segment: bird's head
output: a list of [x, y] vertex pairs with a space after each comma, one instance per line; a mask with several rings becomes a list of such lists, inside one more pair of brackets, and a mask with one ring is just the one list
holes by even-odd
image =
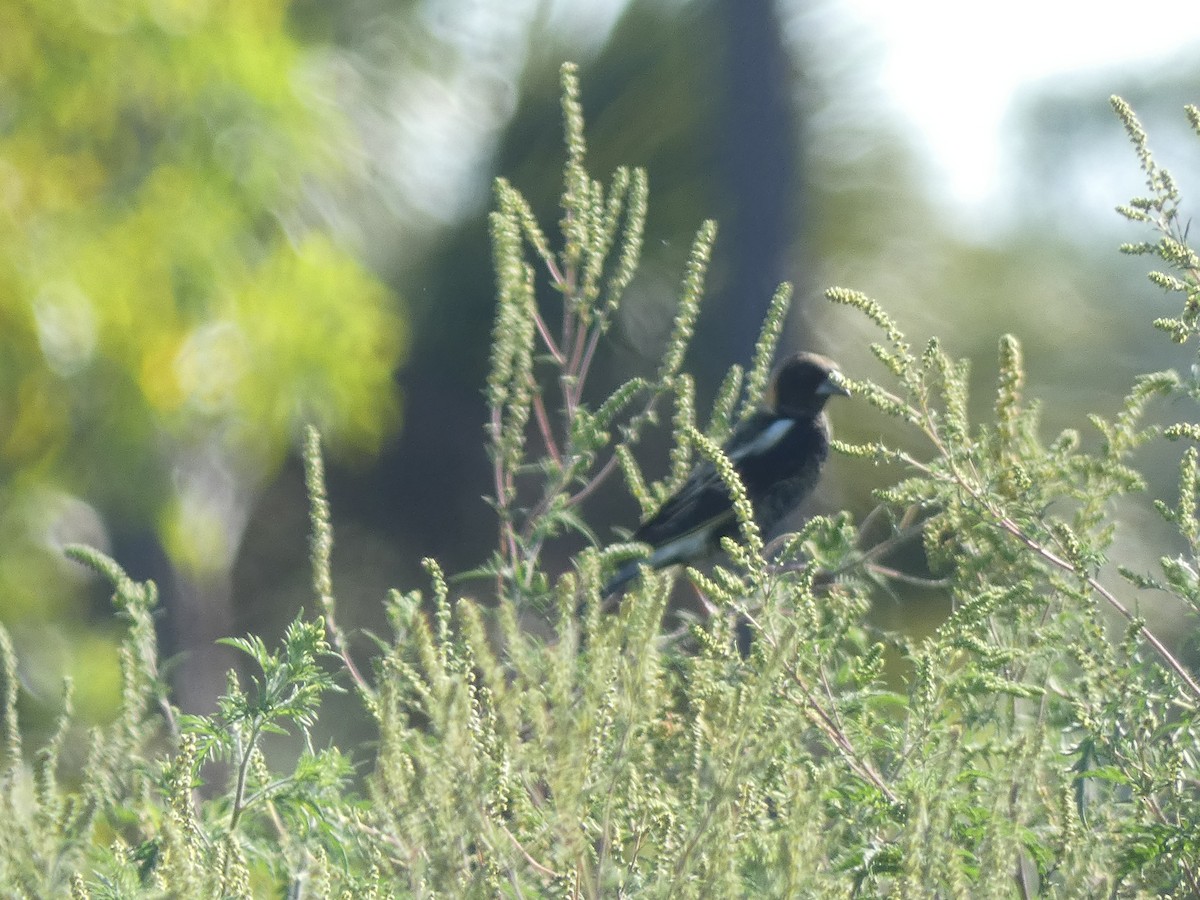
[[801, 352], [790, 357], [779, 364], [772, 375], [765, 399], [765, 407], [777, 415], [792, 418], [802, 418], [815, 416], [821, 411], [828, 397], [835, 394], [849, 396], [849, 392], [836, 365], [827, 358], [813, 353]]

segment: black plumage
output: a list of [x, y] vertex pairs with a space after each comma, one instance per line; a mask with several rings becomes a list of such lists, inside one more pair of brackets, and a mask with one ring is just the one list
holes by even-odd
[[[806, 352], [793, 355], [781, 363], [772, 374], [763, 407], [742, 421], [722, 448], [738, 472], [753, 507], [758, 526], [765, 534], [815, 488], [829, 449], [830, 427], [822, 408], [831, 394], [849, 395], [835, 364], [825, 357]], [[706, 460], [694, 469], [683, 486], [648, 520], [637, 529], [632, 538], [654, 548], [647, 558], [626, 563], [605, 585], [604, 595], [609, 596], [638, 574], [642, 565], [657, 569], [673, 564], [696, 561], [717, 551], [722, 537], [737, 535], [738, 526], [729, 491], [713, 465]]]

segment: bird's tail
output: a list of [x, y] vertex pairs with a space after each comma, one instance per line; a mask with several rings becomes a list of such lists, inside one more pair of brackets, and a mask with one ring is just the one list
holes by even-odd
[[[606, 582], [601, 591], [600, 599], [602, 608], [625, 584], [639, 575], [642, 567], [647, 561], [643, 559], [637, 559], [626, 563]], [[586, 615], [587, 609], [586, 602], [581, 599], [576, 609], [576, 618], [582, 623]], [[580, 648], [584, 647], [588, 639], [586, 630], [580, 635]]]
[[625, 563], [604, 585], [601, 596], [605, 598], [611, 597], [627, 583], [639, 575], [643, 566], [648, 562], [644, 559], [637, 559]]

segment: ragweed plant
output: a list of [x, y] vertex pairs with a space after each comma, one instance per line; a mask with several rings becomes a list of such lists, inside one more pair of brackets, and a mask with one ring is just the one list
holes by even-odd
[[[1150, 404], [1189, 388], [1171, 371], [1141, 376], [1112, 420], [1097, 417], [1045, 441], [1016, 337], [1003, 336], [990, 421], [969, 420], [970, 367], [933, 340], [918, 353], [877, 303], [854, 291], [831, 289], [829, 300], [856, 308], [882, 332], [874, 351], [887, 377], [851, 383], [855, 395], [906, 424], [913, 440], [903, 447], [838, 444], [845, 456], [892, 466], [901, 477], [878, 495], [880, 507], [858, 526], [847, 515], [814, 518], [798, 533], [764, 545], [721, 442], [736, 416], [758, 401], [788, 296], [781, 289], [748, 378], [734, 368], [723, 384], [706, 434], [698, 428], [691, 381], [679, 370], [712, 232], [702, 227], [685, 281], [676, 328], [657, 379], [625, 383], [592, 415], [574, 392], [616, 300], [588, 304], [580, 246], [607, 248], [617, 225], [599, 214], [605, 194], [583, 175], [574, 80], [566, 73], [569, 160], [563, 222], [566, 249], [555, 256], [512, 187], [503, 184], [494, 225], [501, 297], [492, 383], [492, 438], [501, 529], [496, 616], [467, 599], [452, 604], [440, 578], [432, 627], [419, 614], [416, 596], [396, 600], [397, 640], [389, 653], [383, 745], [406, 749], [378, 771], [379, 807], [390, 809], [390, 830], [427, 839], [467, 820], [473, 838], [446, 852], [414, 856], [423, 879], [483, 889], [514, 885], [593, 896], [624, 894], [817, 896], [834, 893], [984, 896], [1200, 892], [1197, 868], [1197, 679], [1189, 664], [1137, 614], [1138, 590], [1164, 587], [1195, 611], [1196, 454], [1185, 453], [1179, 503], [1159, 506], [1188, 542], [1193, 558], [1164, 559], [1162, 576], [1112, 576], [1103, 565], [1117, 548], [1112, 500], [1146, 489], [1131, 454], [1164, 434], [1143, 420]], [[714, 614], [690, 627], [684, 644], [660, 633], [669, 576], [647, 573], [609, 617], [584, 604], [586, 645], [574, 615], [581, 597], [595, 597], [600, 571], [627, 548], [582, 553], [575, 573], [538, 576], [538, 552], [545, 529], [571, 527], [576, 501], [617, 467], [647, 513], [661, 503], [699, 457], [721, 472], [740, 511], [741, 541], [726, 541], [727, 561], [707, 573], [687, 571]], [[863, 619], [879, 580], [913, 578], [884, 564], [891, 549], [915, 538], [952, 608], [948, 619], [926, 640], [874, 633]], [[1160, 197], [1130, 207], [1157, 210], [1169, 236], [1159, 246], [1178, 274], [1154, 280], [1187, 296], [1182, 336], [1197, 292], [1194, 262], [1178, 228], [1178, 198], [1140, 142], [1138, 151]], [[635, 462], [635, 439], [662, 397], [672, 400], [675, 445], [667, 478], [649, 486]], [[569, 354], [548, 332], [535, 302], [537, 272], [522, 248], [527, 247], [563, 297], [565, 330], [583, 351]], [[521, 605], [545, 594], [559, 609], [558, 637], [547, 643], [520, 630]], [[553, 424], [538, 365], [558, 376], [566, 419]], [[883, 676], [885, 657], [898, 651], [909, 673], [901, 690]], [[533, 505], [516, 501], [521, 473], [544, 492]], [[1194, 426], [1180, 422], [1164, 435], [1192, 438]], [[891, 523], [887, 538], [865, 543], [880, 522]], [[621, 424], [614, 417], [636, 398], [642, 405]], [[543, 452], [540, 468], [521, 454]]]
[[[4, 765], [0, 785], [0, 882], [12, 896], [672, 896], [1200, 896], [1200, 688], [1181, 641], [1156, 633], [1138, 611], [1140, 597], [1166, 597], [1191, 624], [1199, 610], [1196, 424], [1148, 425], [1147, 410], [1167, 397], [1197, 398], [1196, 378], [1163, 371], [1136, 379], [1118, 413], [1045, 438], [1016, 337], [1002, 336], [991, 414], [971, 420], [969, 365], [933, 340], [918, 351], [875, 300], [839, 287], [826, 295], [875, 323], [881, 376], [851, 381], [855, 396], [906, 426], [904, 446], [838, 443], [843, 465], [886, 465], [896, 476], [860, 523], [847, 514], [813, 517], [795, 534], [770, 539], [759, 532], [735, 469], [719, 448], [734, 425], [760, 402], [789, 298], [779, 290], [749, 369], [732, 367], [702, 428], [684, 361], [716, 227], [702, 224], [685, 271], [673, 332], [659, 369], [589, 405], [582, 388], [639, 259], [647, 198], [645, 173], [620, 169], [606, 186], [587, 174], [576, 72], [563, 71], [567, 151], [559, 235], [553, 244], [513, 185], [499, 182], [493, 224], [498, 300], [487, 400], [498, 544], [486, 570], [497, 590], [488, 604], [455, 594], [461, 584], [427, 559], [431, 594], [393, 592], [386, 602], [391, 631], [372, 660], [356, 660], [338, 620], [330, 564], [334, 538], [317, 434], [310, 431], [304, 453], [312, 515], [313, 586], [320, 617], [296, 619], [276, 652], [252, 636], [234, 641], [257, 673], [230, 685], [212, 717], [180, 717], [161, 682], [152, 622], [155, 594], [94, 551], [71, 551], [108, 578], [129, 628], [122, 652], [125, 691], [118, 721], [93, 732], [82, 769], [63, 772], [63, 751], [72, 732], [68, 690], [60, 727], [32, 758], [24, 747], [17, 715], [20, 679], [9, 639], [0, 628]], [[610, 611], [597, 601], [605, 573], [635, 548], [583, 549], [568, 572], [546, 571], [545, 543], [571, 530], [599, 544], [580, 512], [582, 501], [617, 473], [649, 514], [704, 460], [727, 482], [742, 528], [714, 569], [685, 572], [709, 611], [673, 634], [663, 628], [672, 573], [646, 573]], [[1158, 326], [1181, 343], [1195, 339], [1200, 288], [1175, 185], [1154, 160], [1132, 111], [1115, 100], [1151, 187], [1123, 212], [1159, 231], [1159, 241], [1128, 248], [1159, 255], [1171, 270], [1151, 279], [1184, 299], [1183, 311]], [[1154, 573], [1112, 568], [1122, 549], [1112, 501], [1145, 494], [1133, 451], [1161, 438], [1186, 442], [1177, 497], [1154, 505], [1180, 536]], [[945, 592], [951, 611], [931, 635], [920, 639], [872, 628], [866, 614], [883, 585], [916, 580]], [[316, 748], [310, 734], [322, 695], [348, 683], [377, 727], [377, 740], [362, 748]], [[669, 406], [674, 446], [665, 478], [648, 481], [636, 460], [639, 439]], [[283, 730], [298, 737], [295, 764], [276, 765], [263, 738]], [[918, 541], [929, 572], [903, 572], [889, 554]], [[550, 612], [547, 635], [524, 627], [529, 608]], [[538, 279], [550, 287], [558, 309], [541, 307]], [[362, 780], [352, 779], [348, 755], [361, 760]]]
[[[688, 433], [695, 419], [693, 382], [681, 368], [703, 297], [705, 275], [716, 234], [715, 221], [701, 224], [690, 251], [672, 329], [653, 377], [627, 379], [592, 409], [582, 401], [597, 347], [612, 324], [638, 264], [642, 247], [648, 190], [645, 170], [618, 168], [607, 185], [592, 178], [585, 168], [586, 145], [576, 69], [569, 65], [562, 68], [563, 108], [567, 152], [561, 200], [561, 245], [553, 247], [522, 194], [502, 178], [496, 184], [496, 207], [490, 221], [497, 285], [497, 303], [487, 395], [490, 411], [488, 431], [499, 536], [497, 553], [490, 567], [502, 596], [545, 595], [550, 589], [538, 564], [545, 541], [571, 530], [600, 543], [579, 514], [581, 502], [620, 469], [644, 511], [660, 504], [684, 479], [690, 470], [692, 441], [678, 441], [673, 451], [667, 479], [648, 486], [631, 452], [647, 425], [654, 423], [664, 397], [673, 401], [675, 432]], [[708, 433], [718, 440], [726, 436], [739, 397], [743, 413], [755, 407], [762, 395], [792, 290], [784, 284], [773, 300], [748, 377], [734, 366], [720, 387]], [[535, 286], [538, 277], [546, 278], [556, 298], [553, 317], [539, 307]], [[630, 550], [618, 545], [604, 555], [605, 564]]]

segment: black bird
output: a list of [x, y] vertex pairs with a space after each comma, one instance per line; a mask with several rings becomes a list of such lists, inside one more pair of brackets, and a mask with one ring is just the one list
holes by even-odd
[[[804, 352], [789, 357], [774, 370], [762, 408], [743, 420], [723, 447], [723, 452], [734, 465], [746, 489], [759, 527], [765, 534], [814, 489], [829, 449], [830, 427], [822, 408], [831, 394], [850, 396], [834, 363], [821, 355]], [[656, 514], [638, 528], [631, 538], [654, 548], [649, 557], [624, 564], [606, 584], [602, 595], [609, 596], [639, 574], [642, 565], [655, 569], [703, 558], [719, 549], [721, 537], [738, 535], [738, 526], [729, 491], [712, 464], [705, 460], [693, 470], [684, 484]]]

